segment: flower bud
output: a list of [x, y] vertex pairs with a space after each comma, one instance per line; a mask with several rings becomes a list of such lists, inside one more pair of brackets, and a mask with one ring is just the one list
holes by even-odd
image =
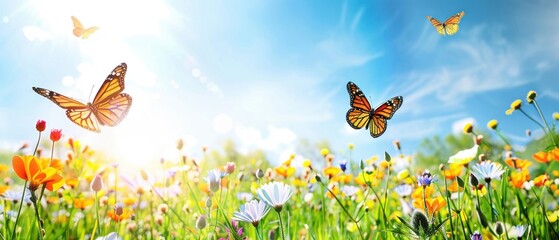
[[158, 207], [159, 212], [163, 213], [161, 214], [166, 214], [168, 210], [168, 205], [163, 203], [162, 205], [161, 203]]
[[100, 175], [96, 175], [91, 183], [90, 187], [91, 189], [92, 190], [97, 193], [98, 192], [103, 188], [103, 183], [102, 179]]
[[503, 234], [504, 232], [504, 227], [502, 222], [497, 222], [495, 226], [495, 233], [499, 236]]
[[207, 223], [206, 216], [204, 215], [200, 215], [202, 216], [199, 216], [196, 222], [196, 227], [199, 229], [204, 229], [206, 227]]
[[[413, 228], [414, 229], [418, 232], [422, 231], [423, 232], [427, 232], [429, 229], [429, 222], [427, 217], [423, 211], [419, 210], [416, 209], [412, 214], [412, 220], [411, 224]], [[421, 231], [420, 229], [421, 226]]]
[[234, 162], [227, 162], [225, 168], [225, 172], [228, 174], [232, 174], [235, 170], [236, 166]]
[[177, 148], [179, 151], [182, 150], [183, 146], [184, 146], [184, 142], [183, 139], [179, 139], [177, 142]]
[[36, 130], [40, 132], [43, 132], [45, 130], [46, 126], [46, 122], [43, 120], [38, 120], [36, 124]]
[[469, 180], [471, 186], [477, 186], [479, 184], [479, 180], [477, 178], [474, 174], [470, 173], [470, 180], [469, 178], [470, 182]]
[[54, 142], [59, 141], [62, 135], [61, 130], [62, 129], [52, 129], [50, 135], [50, 139]]
[[393, 144], [394, 144], [395, 147], [399, 152], [401, 149], [400, 141], [398, 140], [394, 140]]
[[262, 169], [259, 168], [256, 172], [256, 174], [255, 174], [258, 179], [262, 179], [260, 178], [264, 177], [264, 173]]

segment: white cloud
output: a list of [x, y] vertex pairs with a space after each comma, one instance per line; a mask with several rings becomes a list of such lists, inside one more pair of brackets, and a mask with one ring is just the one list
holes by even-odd
[[284, 154], [294, 152], [295, 146], [294, 146], [297, 136], [293, 131], [288, 128], [281, 128], [269, 125], [267, 128], [267, 135], [265, 138], [261, 131], [254, 127], [241, 125], [243, 124], [238, 123], [235, 128], [235, 133], [240, 142], [239, 151], [246, 152], [251, 149], [261, 149], [273, 153], [278, 156]]
[[24, 35], [28, 40], [32, 42], [35, 41], [41, 41], [39, 42], [46, 41], [52, 39], [52, 34], [41, 28], [36, 26], [24, 26], [22, 30]]

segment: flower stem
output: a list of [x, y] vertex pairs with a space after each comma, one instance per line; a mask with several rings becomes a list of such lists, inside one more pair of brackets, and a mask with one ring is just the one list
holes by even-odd
[[100, 235], [100, 228], [101, 228], [99, 219], [99, 215], [98, 208], [99, 202], [97, 192], [95, 192], [95, 208], [96, 218], [97, 230], [97, 234]]
[[281, 233], [282, 235], [282, 239], [285, 240], [285, 234], [283, 228], [283, 224], [281, 216], [281, 213], [278, 211], [276, 211], [278, 215], [280, 226]]
[[26, 188], [27, 188], [27, 181], [25, 181], [22, 194], [20, 201], [20, 204], [14, 227], [11, 235], [12, 239], [15, 239], [15, 237], [17, 226], [21, 212], [24, 197]]
[[555, 147], [559, 147], [559, 146], [555, 140], [554, 136], [553, 136], [554, 134], [549, 126], [542, 113], [536, 100], [534, 98], [533, 102], [534, 106], [536, 109], [541, 118], [548, 130], [548, 133], [553, 142], [555, 146]]
[[491, 183], [490, 181], [486, 181], [487, 183], [489, 198], [490, 200], [489, 201], [491, 212], [492, 222], [495, 222], [496, 221], [495, 216], [493, 209], [494, 209], [493, 206], [492, 195], [491, 191], [492, 193]]
[[426, 193], [426, 186], [423, 186], [423, 194], [424, 208], [425, 212], [427, 215], [428, 216], [429, 216], [428, 207], [427, 208]]
[[546, 131], [546, 130], [544, 126], [536, 120], [527, 114], [524, 110], [520, 109], [519, 109], [525, 116], [534, 122], [541, 127], [544, 131], [545, 133]]
[[34, 191], [31, 191], [31, 196], [30, 200], [31, 200], [34, 207], [35, 212], [35, 216], [37, 220], [39, 233], [39, 239], [43, 240], [43, 227], [41, 223], [41, 220], [37, 206], [37, 198]]

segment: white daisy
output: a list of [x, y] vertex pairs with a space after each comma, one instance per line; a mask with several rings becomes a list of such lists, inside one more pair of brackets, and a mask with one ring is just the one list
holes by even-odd
[[245, 222], [250, 222], [255, 227], [257, 227], [260, 221], [269, 211], [271, 208], [262, 201], [253, 200], [241, 206], [239, 211], [234, 211], [232, 219]]
[[286, 201], [290, 198], [293, 193], [291, 187], [282, 182], [278, 182], [274, 181], [275, 182], [265, 184], [257, 190], [257, 194], [261, 200], [265, 202], [269, 206], [274, 208], [277, 212], [281, 212], [282, 208]]
[[483, 179], [488, 183], [490, 183], [492, 179], [494, 179], [499, 180], [501, 176], [505, 171], [501, 165], [500, 164], [488, 161], [484, 161], [482, 162], [477, 164], [472, 167], [472, 171], [477, 178], [479, 179]]

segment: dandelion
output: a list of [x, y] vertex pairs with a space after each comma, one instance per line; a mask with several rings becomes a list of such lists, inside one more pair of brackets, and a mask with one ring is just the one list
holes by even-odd
[[463, 132], [466, 134], [469, 134], [473, 132], [473, 124], [471, 123], [466, 123], [463, 128]]
[[270, 207], [266, 203], [262, 201], [258, 201], [254, 199], [247, 203], [246, 203], [240, 207], [239, 211], [234, 211], [232, 219], [239, 221], [251, 223], [256, 229], [261, 219], [269, 213]]
[[505, 111], [506, 115], [511, 115], [513, 111], [521, 109], [521, 107], [522, 101], [519, 99], [516, 100], [511, 103], [511, 104], [509, 109]]
[[216, 192], [220, 188], [222, 175], [223, 173], [218, 169], [213, 169], [215, 170], [211, 170], [207, 171], [208, 176], [206, 179], [210, 187], [210, 191], [212, 192]]

